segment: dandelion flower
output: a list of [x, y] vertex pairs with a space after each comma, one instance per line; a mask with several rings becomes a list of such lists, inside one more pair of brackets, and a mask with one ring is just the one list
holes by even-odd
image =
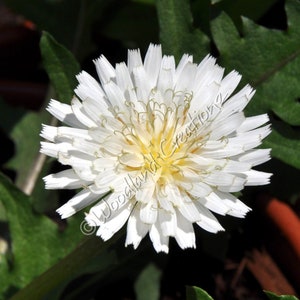
[[242, 77], [234, 70], [224, 77], [224, 69], [217, 65], [214, 57], [206, 56], [199, 65], [194, 63], [191, 55], [183, 55], [177, 67], [173, 56], [162, 55], [161, 46], [150, 44], [143, 62], [139, 50], [129, 50], [127, 65], [123, 62], [113, 67], [104, 56], [94, 61], [100, 82], [83, 71], [77, 77], [79, 83], [70, 105], [51, 100], [47, 111], [67, 126], [58, 127], [43, 125], [41, 136], [48, 141], [41, 142], [41, 152], [57, 159], [60, 163], [69, 167], [64, 171], [46, 176], [44, 180], [47, 189], [82, 189], [57, 211], [64, 219], [93, 204], [86, 216], [86, 222], [97, 229], [96, 235], [107, 241], [127, 223], [126, 245], [132, 245], [136, 249], [148, 232], [156, 252], [169, 252], [169, 238], [174, 237], [181, 248], [195, 248], [194, 223], [207, 231], [214, 233], [224, 230], [213, 213], [243, 218], [250, 209], [231, 193], [240, 191], [246, 186], [268, 184], [271, 174], [253, 170], [255, 166], [270, 159], [270, 149], [255, 149], [270, 132], [267, 114], [250, 117], [245, 117], [243, 110], [254, 94], [254, 90], [248, 85], [233, 94]]

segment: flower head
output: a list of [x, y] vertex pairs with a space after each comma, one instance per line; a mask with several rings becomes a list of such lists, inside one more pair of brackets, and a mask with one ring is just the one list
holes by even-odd
[[270, 149], [255, 149], [270, 132], [269, 125], [261, 126], [268, 122], [267, 114], [247, 118], [242, 111], [255, 93], [249, 85], [232, 95], [242, 77], [234, 70], [223, 78], [224, 69], [217, 65], [215, 59], [209, 56], [205, 57], [199, 65], [192, 62], [192, 56], [184, 55], [176, 68], [174, 56], [162, 56], [160, 46], [150, 44], [143, 63], [139, 50], [129, 50], [127, 63], [118, 63], [115, 68], [102, 55], [95, 63], [100, 83], [83, 71], [77, 77], [79, 83], [70, 106], [52, 99], [47, 111], [68, 126], [56, 127], [44, 125], [41, 134], [49, 142], [42, 142], [41, 152], [58, 159], [59, 163], [71, 167], [61, 172], [44, 177], [47, 189], [83, 189], [57, 210], [62, 218], [67, 218], [84, 208], [96, 202], [85, 217], [89, 225], [98, 227], [96, 234], [107, 241], [127, 222], [126, 245], [132, 244], [135, 249], [148, 232], [156, 251], [168, 252], [169, 237], [174, 237], [181, 248], [195, 247], [194, 223], [212, 233], [224, 230], [213, 213], [242, 217], [251, 209], [230, 193], [240, 191], [246, 186], [267, 184], [271, 174], [252, 170], [254, 166], [269, 160]]

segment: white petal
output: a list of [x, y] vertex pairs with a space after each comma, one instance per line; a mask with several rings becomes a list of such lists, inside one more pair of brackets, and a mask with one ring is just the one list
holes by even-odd
[[250, 117], [247, 117], [245, 120], [237, 130], [237, 132], [244, 132], [257, 128], [266, 123], [269, 121], [269, 118], [267, 114], [263, 114], [261, 115], [254, 116]]
[[[124, 62], [116, 65], [116, 82], [120, 89], [125, 92], [126, 91], [130, 91], [134, 89], [134, 86], [128, 69], [125, 63]], [[129, 100], [135, 100], [131, 98], [130, 98]], [[135, 95], [134, 93], [133, 95]]]
[[207, 208], [212, 211], [221, 215], [226, 215], [230, 209], [227, 207], [225, 203], [223, 203], [219, 196], [216, 193], [212, 192], [206, 197], [204, 198], [199, 198], [198, 201], [200, 203]]
[[215, 191], [215, 193], [221, 200], [230, 210], [226, 213], [229, 215], [236, 217], [243, 218], [250, 210], [251, 212], [251, 208], [250, 208], [238, 199], [231, 194], [229, 193], [224, 193], [219, 191]]
[[125, 198], [123, 194], [121, 193], [112, 192], [109, 196], [103, 199], [98, 203], [91, 208], [89, 212], [86, 216], [86, 220], [92, 220], [91, 224], [89, 225], [94, 226], [99, 226], [118, 215], [120, 211], [123, 207], [127, 207], [129, 202], [131, 202], [130, 200]]
[[159, 227], [159, 224], [156, 223], [152, 225], [149, 234], [150, 238], [153, 244], [154, 249], [158, 252], [163, 252], [168, 253], [169, 249], [168, 245], [169, 243], [169, 237], [163, 236], [161, 231]]
[[93, 161], [93, 168], [98, 172], [102, 172], [106, 170], [107, 169], [112, 169], [116, 167], [117, 159], [116, 157], [112, 157], [106, 158], [108, 157], [102, 158], [100, 157]]
[[101, 237], [104, 241], [106, 241], [112, 237], [116, 232], [120, 230], [127, 220], [132, 210], [133, 206], [132, 202], [128, 202], [128, 203], [118, 209], [113, 217], [113, 218], [107, 220], [104, 224], [100, 225], [100, 226], [96, 234], [96, 235]]
[[211, 187], [203, 182], [180, 182], [180, 186], [187, 192], [193, 196], [196, 197], [204, 197], [208, 195], [211, 191]]
[[227, 161], [226, 159], [224, 165], [221, 161], [219, 166], [217, 163], [216, 161], [215, 169], [223, 170], [221, 171], [223, 172], [234, 173], [238, 173], [250, 170], [252, 166], [250, 163], [242, 162], [228, 159]]
[[106, 194], [108, 191], [104, 192], [102, 195], [93, 193], [88, 189], [84, 189], [76, 195], [65, 204], [58, 209], [57, 208], [57, 212], [61, 215], [61, 218], [67, 218], [71, 216], [80, 210], [95, 202], [96, 201]]
[[107, 103], [107, 108], [103, 108], [103, 104], [100, 103], [104, 102], [108, 102], [107, 100], [105, 101], [105, 97], [103, 95], [103, 99], [95, 100], [91, 98], [87, 98], [83, 101], [82, 105], [82, 109], [87, 116], [96, 124], [100, 126], [102, 125], [104, 119], [108, 117], [113, 116], [110, 107], [110, 103]]
[[106, 169], [106, 170], [100, 173], [95, 180], [95, 183], [98, 188], [104, 188], [108, 186], [112, 187], [113, 188], [116, 184], [116, 182], [122, 182], [122, 187], [120, 188], [125, 188], [126, 184], [126, 182], [124, 179], [126, 175], [127, 174], [121, 174], [123, 175], [119, 176], [118, 175], [114, 169]]
[[186, 54], [184, 54], [180, 60], [177, 66], [174, 77], [175, 82], [177, 81], [182, 71], [188, 63], [192, 63], [193, 61], [193, 56]]
[[237, 138], [233, 138], [228, 141], [224, 143], [224, 142], [220, 141], [216, 141], [216, 148], [210, 146], [213, 144], [213, 141], [208, 141], [210, 142], [205, 143], [201, 149], [201, 154], [203, 157], [217, 159], [221, 158], [225, 158], [237, 155], [244, 152], [245, 150], [242, 143], [240, 143], [235, 140]]
[[192, 162], [196, 162], [195, 163], [195, 164], [193, 163], [192, 164], [194, 170], [196, 164], [197, 167], [199, 166], [202, 170], [211, 166], [220, 160], [215, 160], [208, 158], [204, 157], [201, 155], [196, 155], [193, 153], [192, 152], [189, 156], [189, 158]]
[[[206, 60], [198, 66], [198, 68], [195, 80], [194, 95], [193, 100], [191, 104], [190, 111], [191, 114], [194, 115], [194, 113], [200, 114], [208, 112], [208, 116], [206, 120], [212, 119], [216, 112], [220, 110], [222, 103], [219, 102], [222, 101], [220, 94], [220, 90], [222, 78], [224, 73], [224, 69], [217, 65], [214, 65], [215, 59], [210, 57]], [[213, 113], [210, 112], [213, 110]], [[218, 108], [218, 110], [215, 109]]]
[[246, 184], [244, 184], [248, 186], [265, 185], [270, 183], [270, 178], [272, 175], [272, 173], [268, 173], [254, 170], [251, 170], [243, 173], [247, 176]]
[[160, 207], [169, 212], [174, 212], [174, 208], [172, 203], [167, 195], [161, 193], [163, 192], [159, 191], [155, 194]]
[[79, 138], [75, 138], [72, 144], [74, 148], [80, 152], [90, 155], [92, 155], [93, 159], [94, 159], [100, 155], [99, 145], [93, 141], [84, 140]]
[[192, 223], [187, 220], [179, 213], [177, 213], [177, 226], [175, 238], [178, 244], [182, 249], [191, 248], [196, 248], [195, 237], [194, 231]]
[[141, 204], [140, 213], [140, 218], [143, 223], [149, 224], [153, 224], [156, 222], [158, 213], [158, 209], [156, 201], [154, 201], [151, 199], [150, 198], [147, 204], [143, 203]]
[[162, 60], [161, 67], [158, 80], [157, 87], [162, 93], [166, 99], [165, 98], [166, 104], [170, 103], [171, 98], [173, 98], [173, 93], [169, 93], [166, 91], [173, 87], [173, 86], [175, 70], [175, 61], [173, 56], [164, 56]]
[[140, 206], [138, 203], [133, 210], [133, 211], [128, 220], [127, 227], [127, 232], [125, 246], [132, 244], [135, 250], [137, 248], [141, 241], [145, 236], [148, 232], [150, 228], [150, 225], [145, 223], [141, 221], [140, 216]]
[[224, 229], [217, 220], [214, 216], [208, 209], [203, 206], [199, 204], [198, 207], [199, 210], [201, 214], [201, 220], [197, 222], [197, 226], [198, 225], [207, 231], [214, 233], [218, 232], [219, 231], [224, 231]]
[[221, 114], [223, 115], [237, 112], [241, 112], [246, 106], [254, 95], [255, 91], [250, 85], [247, 85], [237, 93], [228, 99], [223, 106], [223, 108]]
[[46, 189], [74, 189], [86, 186], [92, 183], [83, 180], [75, 173], [73, 169], [68, 169], [55, 174], [51, 174], [43, 178], [44, 182], [45, 180], [45, 185]]
[[[59, 157], [58, 158], [61, 163], [71, 165], [72, 167], [85, 169], [87, 168], [91, 169], [94, 158], [92, 155], [86, 154], [81, 152], [74, 149], [69, 149], [66, 155], [64, 152], [59, 153]], [[59, 143], [61, 144], [57, 144], [55, 145], [60, 145], [64, 143]]]
[[128, 50], [128, 61], [127, 63], [129, 71], [131, 72], [137, 67], [139, 67], [143, 65], [141, 56], [140, 51], [139, 49], [135, 50]]
[[128, 106], [132, 107], [136, 110], [138, 111], [142, 111], [144, 109], [143, 108], [137, 98], [137, 97], [134, 85], [128, 69], [125, 63], [121, 63], [116, 65], [116, 82], [119, 87], [123, 93], [125, 99], [125, 104]]
[[[216, 65], [216, 60], [213, 56], [207, 55], [200, 63], [197, 68], [197, 72], [195, 80], [195, 84], [200, 87], [205, 87], [211, 83], [213, 81], [216, 74], [216, 71], [218, 71], [218, 69]], [[223, 71], [222, 74], [218, 74], [217, 78], [220, 80], [222, 77]]]
[[40, 134], [40, 136], [49, 141], [54, 142], [54, 141], [57, 136], [57, 127], [53, 126], [50, 126], [42, 124], [42, 130]]
[[84, 112], [82, 104], [78, 99], [74, 97], [71, 102], [72, 110], [74, 114], [79, 121], [81, 123], [90, 128], [91, 127], [95, 127], [97, 126], [85, 112]]
[[[137, 190], [135, 197], [139, 202], [146, 203], [150, 201], [151, 201], [152, 198], [155, 190], [155, 183], [150, 180], [145, 179], [143, 183]], [[147, 176], [149, 176], [149, 173], [144, 173], [146, 174], [141, 173], [141, 177], [142, 179], [145, 178], [145, 174]]]
[[64, 138], [64, 137], [71, 138], [80, 138], [84, 139], [91, 140], [91, 138], [88, 134], [88, 130], [70, 127], [62, 127], [64, 126], [58, 127], [46, 125], [42, 124], [43, 127], [40, 135], [44, 138], [52, 142], [53, 142], [61, 137]]
[[234, 176], [232, 181], [230, 185], [226, 185], [220, 186], [222, 185], [217, 186], [217, 189], [224, 192], [237, 192], [241, 191], [246, 183], [246, 177], [244, 173], [240, 174], [237, 174], [240, 176]]
[[98, 59], [94, 60], [94, 61], [98, 75], [102, 84], [104, 84], [108, 82], [113, 78], [115, 77], [115, 70], [111, 65], [107, 59], [102, 54]]
[[108, 139], [108, 141], [103, 142], [101, 145], [103, 148], [104, 149], [112, 154], [117, 156], [118, 155], [122, 152], [123, 148], [122, 142], [121, 144], [119, 140], [119, 142], [111, 138], [112, 139]]
[[194, 202], [196, 202], [196, 200], [192, 200], [188, 195], [184, 194], [182, 194], [183, 204], [179, 207], [178, 208], [179, 212], [189, 221], [192, 223], [196, 222], [201, 220], [201, 215], [197, 207]]
[[155, 87], [157, 82], [157, 78], [160, 70], [162, 57], [162, 53], [161, 46], [159, 45], [150, 44], [150, 45], [144, 59], [144, 64], [146, 72], [150, 81], [150, 86]]
[[41, 147], [40, 152], [51, 157], [59, 158], [57, 157], [59, 157], [61, 153], [67, 154], [69, 150], [75, 149], [73, 147], [73, 146], [68, 143], [61, 143], [57, 144], [45, 142], [41, 142]]
[[141, 66], [133, 69], [134, 80], [136, 88], [136, 92], [138, 101], [143, 101], [141, 102], [147, 103], [151, 92], [152, 88], [150, 84], [148, 76], [143, 66]]
[[210, 127], [212, 131], [210, 135], [210, 139], [215, 140], [217, 140], [223, 137], [228, 135], [236, 130], [242, 123], [245, 119], [244, 114], [242, 113], [236, 113], [218, 122], [218, 121], [213, 122], [213, 123]]
[[177, 81], [174, 89], [178, 91], [189, 92], [191, 89], [194, 82], [196, 71], [197, 73], [197, 65], [189, 62], [185, 65], [180, 73], [176, 79]]
[[79, 74], [76, 77], [79, 82], [79, 84], [75, 90], [75, 92], [81, 100], [85, 101], [85, 100], [89, 98], [92, 99], [99, 111], [106, 111], [108, 108], [107, 104], [104, 99], [104, 93], [99, 83], [90, 75], [86, 72], [85, 73], [84, 71]]
[[178, 188], [175, 184], [169, 183], [165, 185], [165, 191], [164, 191], [168, 198], [171, 203], [173, 203], [174, 206], [180, 206], [182, 201], [181, 202], [181, 197], [180, 192]]
[[242, 76], [237, 72], [236, 71], [232, 71], [227, 75], [225, 76], [221, 83], [220, 92], [219, 90], [220, 95], [221, 95], [219, 100], [220, 100], [223, 102], [229, 97], [238, 85], [240, 81]]
[[235, 137], [233, 137], [229, 139], [230, 143], [242, 144], [243, 146], [244, 151], [246, 151], [258, 146], [262, 143], [262, 141], [265, 137], [271, 133], [271, 130], [269, 125], [262, 127], [254, 130], [242, 133], [240, 133]]
[[48, 111], [57, 119], [62, 122], [70, 126], [75, 127], [81, 128], [85, 128], [86, 126], [80, 122], [78, 120], [75, 116], [70, 105], [62, 103], [56, 100], [51, 99], [49, 106], [45, 109]]
[[163, 209], [159, 209], [158, 212], [158, 217], [160, 225], [161, 231], [161, 233], [165, 236], [175, 236], [176, 232], [177, 220], [176, 213], [174, 213], [168, 212]]
[[142, 156], [137, 153], [125, 153], [120, 156], [119, 161], [121, 164], [132, 167], [140, 167], [144, 164], [144, 160]]
[[115, 112], [117, 113], [121, 112], [122, 113], [127, 112], [127, 109], [125, 105], [124, 106], [125, 100], [124, 95], [123, 95], [121, 90], [120, 89], [113, 81], [110, 81], [102, 86], [105, 91], [109, 102], [114, 109]]
[[237, 184], [242, 186], [240, 187], [242, 187], [246, 180], [245, 177], [244, 180], [237, 178], [238, 177], [234, 175], [229, 173], [224, 172], [220, 172], [216, 171], [203, 178], [203, 181], [208, 184], [214, 186], [222, 187], [223, 186], [232, 186]]
[[245, 162], [250, 164], [253, 166], [255, 166], [263, 163], [271, 159], [270, 155], [271, 149], [258, 149], [254, 150], [249, 150], [249, 151], [234, 158], [241, 162]]

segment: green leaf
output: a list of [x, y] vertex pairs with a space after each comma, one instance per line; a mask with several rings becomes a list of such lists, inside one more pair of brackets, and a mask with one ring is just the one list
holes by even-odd
[[213, 299], [207, 292], [200, 288], [195, 286], [187, 286], [186, 289], [186, 300], [213, 300]]
[[35, 213], [30, 205], [31, 199], [15, 187], [7, 178], [0, 174], [0, 200], [3, 204], [5, 208], [8, 221], [12, 247], [11, 260], [7, 257], [7, 268], [0, 268], [0, 292], [11, 292], [25, 286], [34, 278], [46, 270], [56, 262], [70, 252], [82, 237], [79, 226], [82, 216], [75, 218], [68, 224], [68, 228], [63, 233], [58, 230], [58, 226], [48, 218], [42, 215]]
[[299, 129], [291, 126], [300, 126], [300, 104], [298, 100], [300, 97], [300, 86], [297, 79], [300, 78], [300, 49], [299, 45], [300, 27], [300, 2], [292, 0], [286, 2], [286, 8], [288, 20], [288, 28], [286, 32], [275, 30], [270, 30], [258, 25], [243, 17], [243, 36], [240, 35], [229, 17], [223, 14], [213, 21], [211, 27], [214, 40], [220, 53], [220, 64], [228, 70], [235, 69], [243, 75], [243, 83], [249, 83], [257, 89], [256, 94], [246, 109], [247, 115], [253, 115], [267, 113], [274, 115], [282, 121], [273, 127], [273, 132], [263, 145], [274, 149], [272, 155], [293, 166], [300, 168], [300, 158], [298, 154], [300, 150], [300, 133]]
[[134, 287], [136, 292], [137, 298], [135, 299], [140, 300], [154, 300], [159, 299], [160, 295], [160, 286], [161, 270], [157, 268], [154, 264], [151, 263], [146, 266], [137, 279]]
[[264, 292], [268, 297], [271, 300], [298, 300], [298, 298], [294, 296], [290, 295], [277, 295], [274, 293], [268, 291], [264, 291]]
[[168, 54], [174, 55], [177, 60], [185, 53], [194, 54], [195, 60], [199, 60], [205, 56], [209, 51], [209, 38], [198, 29], [194, 29], [192, 25], [193, 21], [189, 1], [185, 0], [157, 0], [156, 5], [158, 14], [160, 29], [160, 38], [164, 51]]
[[72, 53], [60, 44], [48, 33], [44, 32], [41, 38], [40, 45], [41, 52], [44, 66], [46, 70], [60, 101], [69, 104], [74, 94], [74, 89], [77, 84], [76, 76], [80, 71], [80, 66], [74, 57]]

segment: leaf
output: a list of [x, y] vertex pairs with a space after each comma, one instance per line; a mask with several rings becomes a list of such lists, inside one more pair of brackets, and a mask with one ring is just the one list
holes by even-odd
[[8, 221], [12, 247], [12, 260], [7, 260], [7, 268], [0, 268], [0, 292], [11, 291], [21, 288], [28, 284], [32, 279], [43, 272], [72, 250], [82, 236], [79, 230], [79, 223], [82, 217], [78, 215], [77, 219], [73, 218], [73, 220], [68, 224], [68, 228], [62, 233], [58, 230], [58, 226], [48, 218], [42, 215], [33, 212], [30, 202], [30, 198], [17, 189], [7, 178], [0, 174], [0, 200], [3, 204], [5, 208]]
[[135, 298], [138, 300], [154, 300], [159, 299], [160, 295], [160, 286], [161, 270], [157, 268], [154, 264], [150, 263], [143, 270], [140, 274], [136, 281], [134, 286], [136, 293], [137, 297]]
[[213, 300], [213, 299], [207, 292], [200, 288], [195, 286], [187, 286], [186, 289], [186, 300]]
[[174, 55], [177, 60], [185, 53], [193, 54], [196, 60], [199, 60], [205, 56], [209, 51], [209, 38], [198, 29], [193, 29], [192, 22], [193, 24], [193, 19], [190, 8], [189, 2], [185, 0], [157, 0], [156, 5], [158, 14], [160, 29], [160, 38], [164, 51], [168, 54]]
[[300, 158], [298, 154], [300, 150], [300, 133], [299, 128], [294, 128], [291, 126], [300, 126], [300, 104], [298, 100], [300, 97], [300, 86], [297, 79], [300, 78], [300, 48], [299, 44], [300, 30], [300, 2], [293, 0], [286, 2], [286, 8], [288, 20], [288, 28], [286, 32], [275, 30], [270, 30], [258, 25], [243, 17], [243, 36], [241, 37], [230, 18], [223, 13], [216, 19], [212, 23], [212, 31], [213, 37], [220, 54], [220, 64], [228, 69], [235, 69], [243, 75], [243, 83], [248, 82], [257, 89], [255, 96], [246, 109], [246, 114], [251, 115], [260, 114], [268, 112], [275, 115], [282, 121], [276, 124], [270, 137], [265, 141], [264, 145], [273, 149], [272, 155], [293, 166], [300, 168]]
[[64, 47], [60, 44], [48, 33], [44, 32], [41, 38], [40, 45], [41, 52], [44, 66], [46, 70], [60, 101], [66, 103], [70, 103], [74, 93], [73, 91], [77, 84], [76, 76], [80, 71], [80, 67], [78, 63], [71, 52]]
[[268, 297], [271, 300], [298, 300], [298, 298], [294, 296], [290, 295], [280, 295], [282, 296], [276, 295], [276, 294], [269, 291], [264, 291], [264, 292]]

